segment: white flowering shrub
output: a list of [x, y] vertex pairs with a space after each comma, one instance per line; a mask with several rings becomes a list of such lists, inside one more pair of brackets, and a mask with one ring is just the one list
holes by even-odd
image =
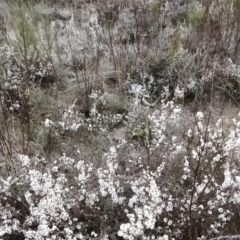
[[[180, 1], [134, 0], [129, 2], [118, 0], [81, 2], [76, 9], [70, 10], [66, 16], [56, 8], [39, 12], [38, 7], [20, 0], [17, 5], [9, 5], [15, 18], [3, 35], [0, 51], [0, 114], [0, 239], [67, 239], [71, 240], [86, 239], [117, 239], [200, 240], [230, 238], [239, 232], [240, 170], [239, 166], [240, 128], [240, 119], [231, 103], [238, 104], [239, 98], [238, 22], [239, 4], [216, 0], [210, 1], [194, 1], [187, 3]], [[221, 103], [229, 104], [230, 114], [218, 114]]]
[[[183, 133], [183, 138], [177, 132], [182, 129], [180, 123], [183, 116], [179, 107], [175, 107], [172, 102], [162, 107], [161, 113], [156, 113], [149, 117], [149, 124], [153, 132], [152, 139], [144, 145], [131, 139], [119, 143], [110, 147], [108, 152], [102, 155], [103, 166], [98, 167], [81, 159], [75, 159], [63, 155], [57, 159], [52, 161], [24, 155], [19, 155], [16, 163], [20, 166], [21, 171], [14, 177], [1, 178], [1, 236], [16, 233], [23, 235], [25, 239], [56, 239], [76, 239], [113, 236], [125, 239], [134, 239], [139, 237], [146, 239], [154, 237], [158, 239], [194, 239], [198, 237], [202, 239], [232, 230], [232, 220], [236, 218], [236, 209], [239, 199], [238, 193], [239, 189], [238, 177], [239, 173], [236, 159], [239, 157], [238, 144], [239, 121], [233, 120], [236, 126], [230, 134], [222, 129], [221, 120], [217, 121], [215, 126], [210, 124], [210, 117], [206, 118], [202, 112], [196, 113], [196, 125], [193, 119]], [[170, 134], [178, 134], [170, 139], [168, 127], [176, 125]], [[52, 123], [45, 127], [51, 127]]]

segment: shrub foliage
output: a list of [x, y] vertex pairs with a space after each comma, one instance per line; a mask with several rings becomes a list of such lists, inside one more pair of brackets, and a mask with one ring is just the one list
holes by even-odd
[[53, 2], [17, 0], [4, 2], [7, 14], [1, 20], [0, 74], [0, 237], [4, 239], [60, 239], [76, 240], [81, 239], [138, 239], [179, 240], [236, 239], [239, 233], [240, 171], [240, 120], [237, 108], [240, 100], [239, 77], [239, 34], [240, 30], [239, 1], [214, 0], [208, 1], [199, 0], [179, 1], [138, 0], [77, 1]]

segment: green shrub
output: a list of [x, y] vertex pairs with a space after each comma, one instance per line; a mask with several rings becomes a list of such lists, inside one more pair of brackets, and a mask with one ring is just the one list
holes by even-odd
[[204, 24], [205, 16], [205, 8], [201, 8], [203, 9], [196, 9], [190, 12], [188, 18], [190, 24], [195, 28], [196, 28], [202, 24], [203, 22]]

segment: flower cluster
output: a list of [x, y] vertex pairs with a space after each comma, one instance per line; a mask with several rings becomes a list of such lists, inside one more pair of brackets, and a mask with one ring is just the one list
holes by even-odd
[[[213, 33], [212, 19], [204, 25], [201, 12], [205, 7], [197, 1], [190, 6], [191, 16], [185, 16], [186, 5], [177, 1], [137, 0], [131, 2], [83, 3], [79, 21], [74, 13], [68, 20], [51, 19], [46, 26], [38, 20], [39, 39], [29, 36], [37, 45], [29, 44], [27, 54], [4, 44], [0, 49], [0, 56], [3, 63], [0, 67], [1, 77], [1, 107], [7, 106], [11, 111], [20, 109], [22, 104], [30, 107], [22, 115], [31, 115], [28, 122], [19, 121], [1, 109], [0, 126], [0, 208], [0, 237], [4, 239], [16, 235], [24, 239], [72, 239], [114, 239], [203, 240], [236, 232], [239, 219], [238, 207], [240, 200], [240, 170], [239, 165], [240, 149], [240, 117], [227, 116], [228, 124], [213, 111], [192, 111], [193, 102], [201, 102], [211, 82], [211, 95], [223, 89], [230, 90], [228, 86], [213, 84], [220, 75], [231, 85], [233, 98], [237, 96], [239, 74], [237, 60], [218, 58], [218, 49], [206, 45], [206, 40], [215, 38], [206, 37], [206, 32], [202, 34], [202, 44], [188, 41], [198, 38], [201, 30]], [[41, 92], [52, 101], [43, 109], [30, 99], [30, 81], [42, 83], [50, 77], [54, 68], [66, 89], [57, 89], [56, 95], [33, 84], [35, 92]], [[30, 149], [33, 144], [41, 145], [39, 155]], [[217, 14], [210, 3], [209, 9], [215, 19]], [[212, 107], [214, 97], [210, 95]], [[217, 22], [213, 27], [217, 32]], [[223, 71], [217, 72], [224, 65]], [[202, 56], [207, 52], [207, 57]]]

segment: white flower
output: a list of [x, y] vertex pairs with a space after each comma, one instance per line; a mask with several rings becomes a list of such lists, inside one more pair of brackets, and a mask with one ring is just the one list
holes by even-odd
[[196, 116], [198, 120], [201, 120], [199, 121], [203, 120], [203, 116], [204, 116], [202, 112], [197, 112]]
[[198, 153], [194, 150], [192, 150], [192, 156], [194, 159], [198, 159]]
[[45, 127], [49, 127], [55, 124], [51, 121], [52, 120], [46, 119], [45, 122]]
[[119, 230], [118, 232], [118, 236], [122, 237], [124, 234], [123, 232]]
[[193, 132], [190, 128], [187, 133], [187, 135], [190, 139], [192, 137], [193, 133]]
[[93, 231], [91, 233], [91, 237], [92, 236], [95, 238], [99, 235]]
[[162, 239], [164, 240], [168, 240], [170, 238], [166, 235], [164, 235]]
[[52, 169], [53, 172], [58, 172], [58, 167], [56, 166], [55, 165]]
[[168, 202], [168, 204], [166, 208], [167, 213], [168, 212], [173, 210], [173, 206], [172, 202]]
[[186, 175], [182, 175], [182, 179], [185, 180], [187, 179], [187, 176]]
[[223, 208], [219, 208], [218, 211], [222, 213], [223, 212]]
[[22, 162], [22, 166], [25, 167], [29, 167], [30, 165], [30, 160], [28, 156], [26, 155], [24, 155], [18, 154], [18, 156], [21, 162]]
[[175, 89], [174, 94], [175, 98], [178, 99], [182, 99], [184, 96], [184, 89], [180, 89], [178, 85]]
[[49, 228], [47, 224], [40, 224], [38, 227], [38, 231], [41, 236], [43, 236], [47, 237], [49, 234], [50, 229]]

